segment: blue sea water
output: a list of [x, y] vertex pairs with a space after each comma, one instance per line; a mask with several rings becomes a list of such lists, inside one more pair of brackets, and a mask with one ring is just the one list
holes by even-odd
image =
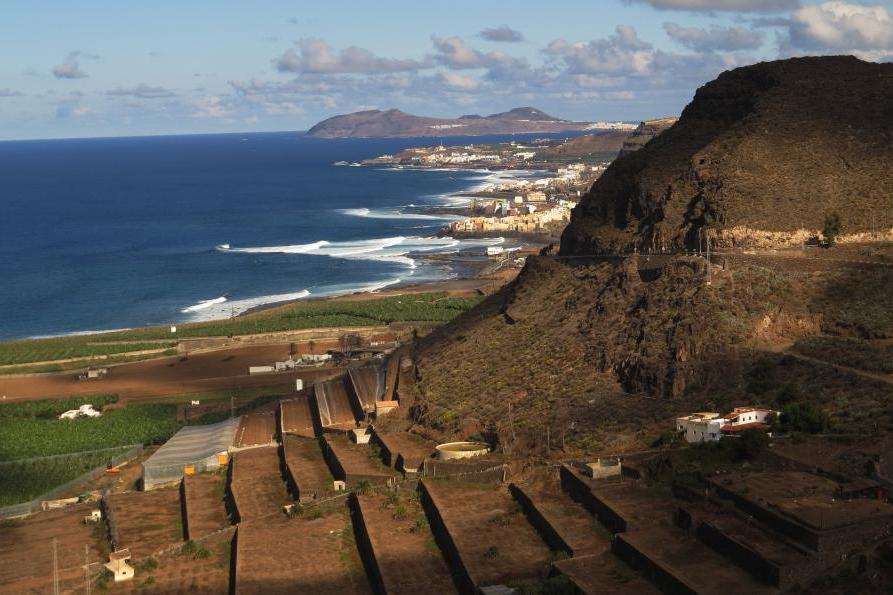
[[[429, 143], [433, 139], [309, 139], [295, 132], [98, 139], [0, 142], [0, 340], [124, 328], [226, 317], [265, 303], [378, 288], [393, 284], [462, 275], [454, 266], [409, 257], [417, 251], [439, 252], [479, 248], [497, 240], [459, 242], [434, 236], [448, 220], [414, 212], [415, 207], [456, 203], [450, 194], [475, 187], [499, 175], [486, 172], [417, 170], [337, 166], [336, 161], [350, 162]], [[499, 137], [451, 138], [449, 144], [505, 140]]]

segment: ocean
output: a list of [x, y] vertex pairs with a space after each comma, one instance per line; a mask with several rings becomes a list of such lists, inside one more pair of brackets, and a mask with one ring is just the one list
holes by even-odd
[[[0, 142], [0, 339], [48, 336], [223, 318], [269, 303], [371, 290], [401, 283], [458, 277], [466, 273], [454, 264], [411, 258], [411, 253], [483, 249], [502, 240], [455, 240], [435, 236], [450, 217], [418, 213], [419, 208], [462, 202], [453, 195], [514, 174], [497, 172], [356, 167], [334, 164], [340, 161], [352, 162], [414, 146], [437, 144], [437, 139], [311, 139], [294, 132], [214, 135]], [[452, 137], [448, 145], [503, 141], [511, 137]]]

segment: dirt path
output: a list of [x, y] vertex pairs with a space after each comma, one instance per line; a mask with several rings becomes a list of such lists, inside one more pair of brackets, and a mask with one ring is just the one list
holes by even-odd
[[872, 380], [880, 381], [889, 384], [893, 384], [893, 374], [888, 374], [877, 372], [872, 372], [831, 362], [824, 360], [801, 354], [793, 350], [794, 343], [788, 341], [788, 343], [765, 345], [761, 347], [765, 350], [774, 353], [778, 353], [798, 359], [805, 362], [820, 365], [828, 366], [842, 372], [851, 373]]

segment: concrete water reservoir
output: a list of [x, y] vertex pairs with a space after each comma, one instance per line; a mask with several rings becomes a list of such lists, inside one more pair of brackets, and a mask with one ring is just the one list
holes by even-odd
[[478, 442], [451, 442], [442, 444], [436, 446], [437, 455], [439, 459], [444, 460], [467, 458], [483, 455], [488, 453], [490, 449], [486, 443]]

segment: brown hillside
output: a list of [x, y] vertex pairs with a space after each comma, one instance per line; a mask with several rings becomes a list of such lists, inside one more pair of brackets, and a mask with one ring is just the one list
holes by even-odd
[[698, 229], [705, 226], [725, 244], [746, 243], [754, 236], [746, 230], [782, 232], [774, 238], [780, 244], [802, 241], [795, 230], [818, 231], [826, 214], [839, 212], [845, 233], [871, 230], [873, 217], [879, 227], [893, 228], [893, 166], [893, 64], [867, 63], [852, 57], [801, 58], [758, 64], [726, 72], [697, 91], [678, 122], [639, 151], [617, 160], [593, 187], [575, 213], [561, 243], [565, 254], [652, 247], [697, 246]]
[[[705, 258], [672, 254], [589, 258], [531, 257], [517, 280], [473, 310], [420, 341], [415, 350], [415, 386], [401, 386], [402, 396], [412, 396], [414, 421], [455, 437], [491, 430], [507, 448], [526, 448], [609, 451], [649, 445], [677, 413], [758, 404], [777, 406], [804, 399], [820, 404], [833, 417], [836, 431], [857, 433], [893, 431], [893, 375], [885, 358], [893, 341], [893, 248], [889, 243], [877, 241], [869, 244], [841, 244], [829, 250], [733, 251], [714, 256], [709, 278]], [[826, 210], [837, 210], [849, 229], [865, 229], [868, 208], [893, 205], [889, 146], [891, 105], [879, 101], [889, 90], [891, 69], [843, 57], [762, 64], [725, 74], [700, 90], [677, 124], [636, 153], [616, 160], [585, 198], [563, 238], [562, 252], [581, 254], [650, 244], [653, 237], [675, 245], [691, 244], [692, 231], [705, 224], [715, 238], [728, 238], [728, 225], [783, 232], [798, 228], [797, 213], [817, 228]], [[819, 93], [818, 72], [824, 73], [821, 83], [842, 105], [831, 118], [830, 101]]]

